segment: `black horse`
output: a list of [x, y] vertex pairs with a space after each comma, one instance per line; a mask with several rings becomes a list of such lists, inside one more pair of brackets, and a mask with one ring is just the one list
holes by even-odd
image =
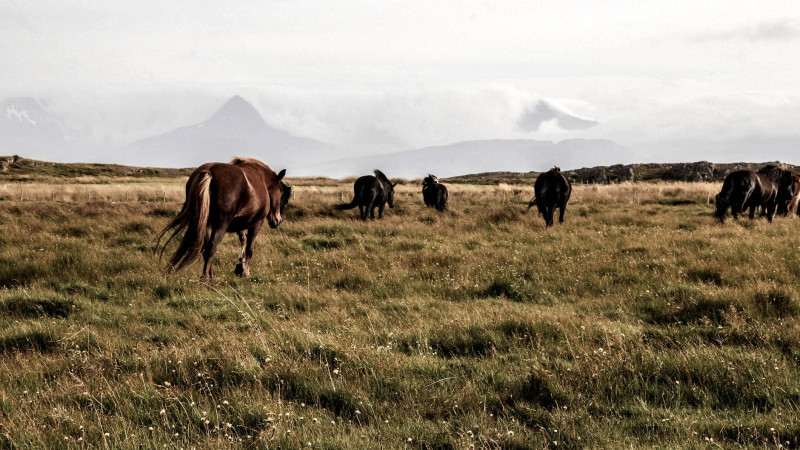
[[782, 170], [776, 166], [768, 165], [760, 171], [766, 171], [771, 173], [777, 177], [776, 214], [783, 216], [787, 216], [791, 210], [796, 208], [797, 202], [800, 197], [800, 178], [788, 171]]
[[767, 218], [771, 222], [775, 213], [778, 188], [778, 184], [781, 177], [781, 170], [775, 166], [768, 166], [756, 172], [748, 170], [740, 170], [732, 172], [726, 176], [721, 191], [716, 197], [716, 209], [715, 216], [720, 222], [724, 222], [729, 206], [734, 220], [738, 219], [738, 214], [749, 209], [749, 219], [754, 218], [756, 208], [762, 207]]
[[348, 210], [358, 206], [362, 220], [366, 221], [368, 212], [372, 219], [375, 219], [374, 208], [378, 207], [379, 213], [379, 218], [381, 218], [386, 204], [393, 208], [394, 189], [396, 183], [393, 184], [381, 171], [376, 169], [374, 172], [375, 176], [368, 175], [358, 178], [354, 185], [354, 196], [352, 201], [348, 204], [342, 204], [335, 206], [339, 210]]
[[554, 213], [556, 208], [559, 208], [559, 223], [564, 223], [564, 215], [571, 193], [571, 184], [567, 178], [560, 172], [560, 168], [556, 167], [545, 173], [540, 174], [537, 178], [534, 186], [535, 196], [529, 204], [528, 210], [535, 205], [543, 216], [547, 227], [552, 226], [554, 222]]
[[436, 176], [430, 174], [423, 180], [422, 189], [423, 199], [426, 206], [429, 207], [434, 207], [437, 211], [442, 212], [446, 210], [449, 196], [448, 191], [445, 185], [441, 184]]

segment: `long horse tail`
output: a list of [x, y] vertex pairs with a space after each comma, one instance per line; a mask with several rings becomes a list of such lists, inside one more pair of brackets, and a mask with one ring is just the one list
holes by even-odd
[[534, 206], [537, 204], [537, 200], [535, 196], [529, 203], [528, 207], [526, 211], [528, 211]]
[[340, 204], [334, 206], [338, 210], [347, 210], [352, 209], [359, 205], [356, 197], [354, 197], [352, 201], [350, 203], [346, 204]]
[[734, 182], [732, 177], [726, 177], [723, 183], [722, 190], [716, 197], [716, 208], [714, 216], [719, 222], [724, 222], [730, 202], [730, 198], [734, 189]]
[[162, 238], [171, 231], [161, 250], [160, 257], [163, 256], [167, 246], [178, 233], [185, 230], [183, 237], [176, 251], [170, 259], [169, 270], [175, 271], [179, 270], [195, 261], [201, 254], [203, 247], [210, 238], [208, 230], [208, 223], [210, 207], [210, 191], [211, 175], [207, 170], [191, 176], [187, 185], [186, 192], [186, 199], [180, 212], [157, 236], [157, 247], [159, 246]]

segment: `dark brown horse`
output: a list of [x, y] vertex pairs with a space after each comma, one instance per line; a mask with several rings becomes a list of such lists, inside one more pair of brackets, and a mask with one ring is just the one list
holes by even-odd
[[800, 177], [787, 171], [783, 171], [778, 184], [777, 203], [776, 213], [782, 216], [786, 216], [791, 213], [793, 217], [796, 213], [797, 207], [800, 200]]
[[724, 222], [729, 206], [732, 216], [736, 220], [741, 212], [749, 209], [749, 218], [753, 219], [757, 208], [762, 207], [767, 218], [771, 222], [775, 213], [778, 185], [782, 171], [774, 166], [768, 166], [756, 172], [745, 170], [740, 170], [732, 172], [726, 176], [721, 191], [716, 197], [716, 209], [715, 216], [720, 222]]
[[790, 172], [786, 171], [775, 165], [767, 165], [756, 172], [761, 184], [761, 205], [763, 213], [767, 218], [769, 222], [772, 222], [778, 205], [778, 199], [779, 191], [787, 189], [791, 186], [792, 181]]
[[567, 178], [560, 172], [560, 168], [556, 167], [545, 173], [540, 174], [537, 178], [534, 186], [535, 196], [529, 204], [528, 210], [535, 205], [543, 216], [547, 227], [552, 226], [554, 222], [554, 217], [555, 209], [559, 207], [559, 223], [564, 223], [564, 215], [571, 193], [571, 184]]
[[183, 237], [169, 264], [170, 270], [178, 270], [192, 263], [202, 254], [204, 261], [202, 280], [209, 281], [214, 279], [213, 260], [217, 247], [227, 232], [237, 232], [243, 247], [235, 273], [241, 276], [249, 276], [249, 265], [253, 252], [255, 239], [266, 219], [271, 228], [277, 228], [282, 221], [282, 212], [292, 189], [281, 182], [286, 170], [276, 173], [265, 164], [255, 159], [236, 158], [230, 163], [208, 163], [201, 166], [192, 173], [186, 185], [186, 199], [179, 214], [159, 233], [157, 247], [168, 232], [173, 231], [160, 251], [162, 255], [169, 243], [180, 231], [185, 230]]
[[424, 202], [427, 207], [434, 207], [437, 211], [442, 212], [446, 210], [449, 196], [448, 191], [445, 185], [441, 184], [436, 176], [429, 174], [423, 181], [422, 193]]
[[354, 196], [352, 201], [348, 204], [335, 205], [337, 210], [346, 210], [353, 209], [358, 205], [361, 219], [366, 221], [368, 213], [373, 220], [375, 218], [374, 209], [377, 207], [379, 211], [379, 218], [381, 218], [386, 204], [393, 208], [394, 189], [396, 183], [393, 184], [381, 171], [376, 169], [374, 172], [375, 176], [366, 175], [358, 178], [354, 184]]

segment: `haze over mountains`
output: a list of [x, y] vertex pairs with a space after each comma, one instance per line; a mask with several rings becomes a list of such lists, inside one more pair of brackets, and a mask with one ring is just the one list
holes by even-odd
[[[496, 139], [474, 140], [378, 155], [349, 157], [346, 151], [328, 143], [288, 133], [270, 126], [253, 106], [240, 96], [233, 96], [206, 121], [139, 140], [119, 148], [99, 149], [95, 146], [69, 141], [61, 130], [61, 118], [50, 112], [39, 102], [30, 98], [13, 98], [0, 103], [0, 154], [19, 154], [25, 157], [66, 162], [102, 162], [155, 167], [192, 167], [211, 161], [226, 161], [236, 156], [256, 157], [277, 169], [286, 168], [290, 176], [325, 176], [337, 178], [368, 173], [379, 167], [392, 177], [418, 178], [430, 172], [443, 177], [485, 172], [506, 171], [516, 172], [540, 171], [556, 165], [566, 169], [617, 164], [652, 162], [689, 162], [703, 159], [719, 162], [779, 160], [796, 163], [800, 139], [788, 137], [757, 137], [733, 140], [678, 140], [637, 146], [635, 150], [606, 139], [567, 139], [559, 141], [524, 139]], [[520, 129], [535, 130], [547, 122], [568, 131], [594, 127], [598, 122], [568, 114], [545, 102], [539, 102], [525, 111], [516, 125]]]
[[71, 145], [64, 136], [59, 126], [59, 118], [47, 111], [42, 104], [32, 98], [9, 98], [0, 103], [0, 146], [4, 153], [15, 153], [37, 157], [55, 149], [70, 149]]

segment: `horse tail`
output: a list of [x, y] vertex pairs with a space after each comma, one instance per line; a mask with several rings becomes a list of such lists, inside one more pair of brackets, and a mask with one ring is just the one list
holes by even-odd
[[534, 206], [537, 204], [537, 200], [535, 196], [529, 203], [528, 207], [526, 211], [528, 211]]
[[211, 175], [207, 170], [193, 175], [187, 184], [186, 193], [186, 199], [180, 212], [158, 235], [157, 247], [159, 246], [162, 238], [171, 231], [161, 250], [160, 257], [161, 257], [170, 241], [179, 233], [186, 230], [177, 249], [170, 259], [169, 270], [177, 271], [195, 261], [200, 255], [202, 250], [209, 238], [208, 223], [210, 208], [210, 191]]
[[722, 190], [716, 197], [716, 208], [714, 216], [718, 221], [723, 222], [727, 213], [728, 206], [730, 205], [730, 198], [734, 189], [734, 184], [733, 177], [726, 177], [723, 183]]
[[347, 210], [352, 209], [359, 205], [356, 197], [354, 197], [352, 201], [350, 203], [346, 204], [340, 204], [334, 206], [338, 210]]

